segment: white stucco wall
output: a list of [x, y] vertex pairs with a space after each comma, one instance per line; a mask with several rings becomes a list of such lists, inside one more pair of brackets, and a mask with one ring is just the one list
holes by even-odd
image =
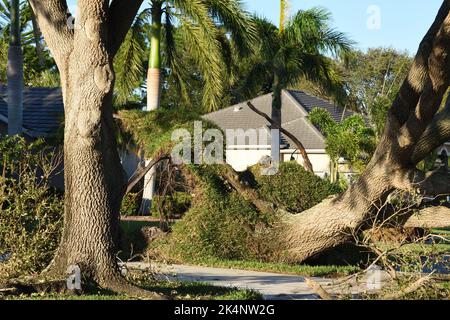
[[[312, 164], [315, 174], [323, 178], [330, 174], [330, 159], [328, 155], [323, 151], [313, 150], [315, 151], [308, 151], [307, 149], [308, 156]], [[299, 153], [292, 154], [292, 151], [283, 151], [282, 154], [283, 161], [290, 161], [292, 156], [299, 164], [304, 165], [303, 157]]]
[[258, 163], [262, 157], [271, 155], [271, 149], [257, 150], [246, 150], [226, 149], [226, 162], [233, 167], [236, 171], [240, 172], [244, 171], [249, 167], [254, 165]]

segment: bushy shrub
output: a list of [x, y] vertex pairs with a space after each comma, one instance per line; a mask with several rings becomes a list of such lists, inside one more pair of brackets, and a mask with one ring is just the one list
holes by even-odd
[[197, 182], [191, 207], [182, 220], [175, 224], [170, 235], [166, 238], [154, 243], [150, 251], [162, 258], [178, 261], [196, 261], [206, 257], [214, 257], [224, 259], [272, 260], [277, 247], [277, 239], [274, 235], [279, 217], [259, 212], [248, 202], [241, 197], [237, 192], [230, 188], [217, 172], [217, 166], [190, 166], [188, 171], [196, 176]]
[[138, 214], [141, 198], [142, 198], [139, 193], [132, 193], [130, 192], [125, 195], [122, 201], [121, 208], [121, 212], [120, 212], [122, 216], [134, 216]]
[[261, 198], [267, 201], [275, 204], [291, 212], [298, 213], [306, 210], [316, 205], [329, 196], [342, 192], [340, 187], [307, 171], [300, 165], [300, 164], [293, 162], [285, 162], [280, 164], [279, 171], [277, 175], [261, 175], [259, 165], [250, 169], [255, 179], [257, 189]]
[[39, 272], [49, 263], [57, 246], [62, 224], [63, 201], [61, 196], [56, 193], [49, 187], [48, 182], [57, 166], [56, 155], [52, 150], [44, 150], [43, 142], [27, 143], [23, 138], [15, 137], [0, 137], [0, 254], [6, 262], [0, 263], [0, 276], [12, 277], [27, 273]]
[[161, 216], [169, 218], [175, 218], [180, 217], [187, 211], [188, 211], [191, 205], [192, 197], [191, 195], [185, 192], [173, 192], [175, 193], [163, 196], [156, 195], [153, 199], [152, 204], [152, 208], [151, 212], [154, 217], [159, 217]]

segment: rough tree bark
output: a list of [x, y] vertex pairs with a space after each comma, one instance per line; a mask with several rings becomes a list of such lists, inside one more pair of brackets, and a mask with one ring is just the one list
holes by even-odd
[[[294, 260], [300, 262], [353, 239], [353, 235], [364, 229], [366, 222], [374, 218], [377, 206], [385, 201], [390, 193], [397, 189], [416, 194], [431, 195], [450, 193], [450, 183], [447, 175], [441, 176], [439, 190], [436, 190], [434, 182], [440, 176], [429, 177], [416, 169], [416, 164], [437, 147], [450, 139], [449, 127], [448, 123], [450, 103], [445, 106], [444, 110], [438, 111], [449, 84], [450, 76], [450, 1], [445, 0], [442, 5], [433, 24], [421, 43], [412, 67], [393, 104], [388, 115], [385, 132], [370, 163], [358, 181], [339, 197], [328, 199], [317, 206], [298, 215], [285, 217], [288, 229], [285, 235], [288, 251]], [[446, 210], [439, 210], [439, 214], [446, 213]]]
[[121, 275], [116, 260], [119, 226], [119, 209], [126, 187], [126, 179], [121, 166], [113, 131], [112, 100], [114, 81], [113, 59], [142, 3], [142, 0], [92, 0], [78, 0], [78, 15], [75, 28], [71, 29], [67, 21], [67, 4], [65, 0], [30, 0], [40, 28], [60, 70], [65, 110], [64, 162], [65, 168], [65, 200], [64, 227], [61, 242], [54, 259], [47, 269], [46, 274], [59, 277], [64, 276], [69, 266], [75, 265], [80, 267], [82, 278], [94, 281], [100, 286], [117, 291], [157, 298], [161, 297], [129, 285]]

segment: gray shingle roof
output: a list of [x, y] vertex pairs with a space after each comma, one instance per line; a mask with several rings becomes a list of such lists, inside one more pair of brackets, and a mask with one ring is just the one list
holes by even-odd
[[288, 92], [308, 113], [312, 111], [312, 109], [316, 107], [326, 109], [331, 114], [335, 121], [340, 122], [344, 119], [349, 117], [355, 114], [355, 113], [351, 111], [345, 110], [345, 114], [343, 108], [336, 105], [332, 103], [316, 97], [308, 94], [302, 91], [294, 90], [289, 90]]
[[[59, 127], [62, 121], [64, 113], [64, 108], [61, 89], [55, 88], [25, 87], [23, 94], [24, 102], [23, 119], [23, 127], [35, 137], [45, 136], [56, 131]], [[0, 84], [0, 114], [4, 117], [8, 118], [7, 93], [7, 86]]]
[[[325, 149], [325, 144], [324, 137], [315, 126], [310, 123], [306, 118], [309, 112], [315, 107], [324, 108], [330, 112], [336, 121], [341, 121], [344, 112], [343, 108], [336, 106], [331, 103], [300, 91], [290, 90], [283, 91], [282, 100], [281, 119], [282, 127], [296, 136], [302, 143], [306, 149]], [[229, 129], [241, 129], [246, 130], [251, 129], [268, 128], [268, 122], [262, 117], [256, 114], [244, 102], [206, 115], [205, 114], [204, 118], [214, 123], [224, 130]], [[268, 94], [253, 99], [252, 102], [256, 108], [269, 115], [271, 114], [272, 94]], [[288, 137], [281, 135], [281, 144], [287, 144], [286, 148], [295, 148], [295, 144]], [[345, 111], [344, 119], [354, 114], [353, 112]], [[270, 134], [267, 142], [270, 144]]]

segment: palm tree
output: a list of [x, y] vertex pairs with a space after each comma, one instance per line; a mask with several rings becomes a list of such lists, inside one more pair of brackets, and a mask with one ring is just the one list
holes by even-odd
[[[280, 27], [278, 28], [270, 22], [262, 18], [256, 18], [257, 28], [260, 39], [260, 44], [255, 58], [251, 59], [251, 67], [247, 70], [241, 85], [241, 98], [250, 98], [259, 92], [266, 93], [273, 92], [272, 119], [281, 124], [281, 91], [290, 86], [295, 86], [301, 79], [305, 78], [322, 86], [331, 92], [342, 91], [342, 87], [330, 56], [338, 57], [351, 51], [353, 43], [342, 33], [335, 30], [329, 26], [331, 15], [327, 10], [320, 8], [299, 11], [290, 19], [286, 21], [285, 11], [287, 4], [286, 0], [281, 0], [282, 12], [280, 16]], [[275, 130], [272, 137], [272, 157], [278, 160], [279, 152], [279, 138]]]
[[[202, 104], [205, 111], [211, 111], [219, 108], [226, 85], [224, 78], [227, 71], [231, 69], [227, 62], [231, 60], [231, 45], [237, 53], [242, 55], [250, 52], [254, 41], [255, 28], [249, 15], [243, 10], [240, 2], [235, 0], [150, 0], [150, 8], [145, 9], [136, 19], [117, 57], [115, 69], [118, 70], [116, 80], [119, 103], [124, 102], [141, 82], [144, 61], [147, 42], [150, 46], [147, 75], [147, 104], [146, 111], [154, 110], [160, 107], [162, 84], [163, 65], [169, 70], [182, 99], [187, 103], [191, 100], [188, 87], [189, 69], [185, 65], [187, 59], [182, 54], [180, 49], [188, 53], [200, 72], [204, 84]], [[144, 193], [140, 212], [144, 214], [149, 212], [155, 187], [155, 167], [146, 176], [144, 180]], [[143, 36], [148, 33], [148, 37]]]
[[[44, 51], [43, 38], [35, 17], [28, 0], [18, 0], [19, 12], [19, 25], [21, 36], [21, 40], [24, 45], [33, 44], [40, 63], [43, 65], [45, 60]], [[12, 21], [10, 9], [10, 0], [0, 0], [0, 33], [3, 38], [8, 38], [11, 31]]]
[[20, 15], [20, 0], [11, 0], [9, 9], [10, 29], [9, 41], [8, 60], [7, 72], [8, 90], [8, 134], [11, 135], [22, 134], [23, 92], [23, 57], [21, 44]]
[[223, 75], [230, 69], [228, 65], [230, 50], [230, 37], [233, 48], [240, 54], [249, 53], [255, 40], [255, 28], [250, 17], [243, 9], [239, 0], [150, 0], [150, 8], [145, 9], [137, 18], [129, 34], [118, 55], [116, 64], [117, 76], [117, 92], [121, 102], [125, 102], [126, 98], [139, 86], [142, 78], [146, 47], [150, 45], [150, 52], [148, 58], [147, 83], [147, 111], [153, 110], [159, 107], [163, 80], [162, 74], [165, 69], [170, 70], [171, 77], [174, 81], [181, 96], [185, 101], [189, 101], [189, 90], [187, 86], [189, 75], [187, 69], [184, 65], [185, 59], [181, 52], [186, 51], [193, 60], [201, 75], [204, 85], [202, 105], [206, 111], [218, 110], [226, 85]]

